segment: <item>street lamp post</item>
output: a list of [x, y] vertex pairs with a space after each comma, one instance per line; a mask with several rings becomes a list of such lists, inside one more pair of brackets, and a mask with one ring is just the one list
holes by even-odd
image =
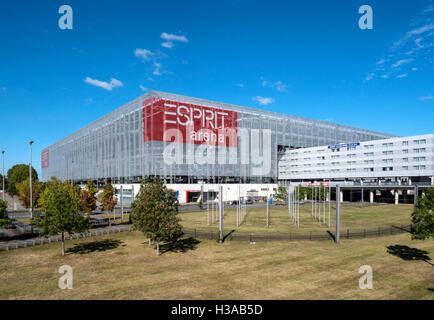
[[4, 202], [5, 199], [5, 178], [4, 161], [4, 156], [5, 150], [2, 150], [2, 181], [3, 179], [2, 184], [2, 192], [3, 190], [2, 198]]
[[34, 142], [32, 139], [30, 142], [29, 140], [30, 152], [30, 161], [29, 172], [30, 196], [30, 208], [31, 218], [33, 218], [33, 207], [32, 190], [32, 145]]

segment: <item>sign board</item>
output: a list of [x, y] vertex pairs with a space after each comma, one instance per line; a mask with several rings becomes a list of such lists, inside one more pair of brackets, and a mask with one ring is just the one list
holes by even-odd
[[196, 144], [205, 144], [214, 146], [233, 147], [237, 147], [238, 142], [237, 129], [237, 112], [228, 110], [164, 99], [151, 98], [143, 101], [143, 138], [144, 142], [153, 141], [159, 141], [176, 142]]
[[354, 143], [340, 144], [332, 145], [328, 146], [328, 149], [335, 149], [349, 147], [359, 146], [360, 144], [360, 142], [356, 142]]

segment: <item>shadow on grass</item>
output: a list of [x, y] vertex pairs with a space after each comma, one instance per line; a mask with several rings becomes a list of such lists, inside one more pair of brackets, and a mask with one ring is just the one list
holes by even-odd
[[188, 237], [190, 238], [186, 238], [175, 241], [176, 242], [167, 243], [160, 245], [160, 255], [165, 253], [168, 252], [179, 252], [183, 253], [188, 251], [191, 250], [195, 250], [200, 241], [192, 237]]
[[89, 242], [87, 243], [77, 244], [72, 248], [67, 249], [66, 252], [67, 253], [75, 254], [76, 253], [82, 254], [86, 254], [97, 251], [99, 252], [109, 250], [116, 249], [119, 245], [123, 243], [121, 240], [113, 239], [105, 239], [105, 240]]
[[388, 246], [387, 248], [387, 252], [404, 260], [412, 260], [416, 261], [419, 260], [427, 262], [429, 264], [434, 267], [434, 264], [430, 263], [431, 258], [428, 256], [428, 252], [424, 250], [409, 247], [405, 245], [394, 245], [392, 246]]

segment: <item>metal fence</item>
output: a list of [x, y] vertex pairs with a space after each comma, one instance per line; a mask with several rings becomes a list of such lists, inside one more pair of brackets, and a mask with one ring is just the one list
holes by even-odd
[[[53, 235], [55, 236], [41, 237], [26, 240], [16, 241], [12, 241], [0, 244], [0, 250], [8, 250], [13, 249], [24, 248], [30, 246], [42, 245], [43, 244], [61, 241], [61, 235]], [[132, 227], [129, 225], [124, 225], [111, 228], [102, 228], [83, 233], [77, 233], [69, 234], [65, 235], [65, 240], [71, 240], [75, 239], [86, 238], [94, 236], [99, 236], [114, 233], [122, 232], [127, 231], [131, 231]]]
[[[296, 233], [256, 233], [230, 232], [224, 237], [225, 241], [248, 241], [252, 242], [261, 241], [274, 241], [313, 240], [334, 240], [335, 234], [329, 231], [320, 232]], [[405, 226], [398, 226], [382, 227], [367, 229], [352, 229], [354, 230], [346, 229], [340, 231], [340, 239], [346, 239], [376, 237], [405, 233], [409, 233], [411, 229], [411, 225], [407, 225]], [[190, 236], [195, 238], [210, 239], [217, 239], [220, 231], [205, 231], [194, 229], [186, 229], [184, 232], [186, 236]]]

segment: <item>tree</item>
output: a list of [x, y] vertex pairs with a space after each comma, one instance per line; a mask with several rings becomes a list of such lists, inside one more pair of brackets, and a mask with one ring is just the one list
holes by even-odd
[[175, 242], [183, 235], [182, 228], [178, 216], [178, 205], [176, 195], [173, 191], [168, 189], [159, 178], [155, 178], [151, 183], [142, 184], [140, 191], [131, 206], [132, 210], [131, 214], [134, 228], [144, 233], [144, 235], [157, 244], [157, 255], [159, 255], [159, 242]]
[[47, 234], [51, 235], [61, 233], [62, 237], [62, 256], [65, 256], [65, 233], [80, 232], [85, 232], [89, 227], [89, 219], [81, 214], [81, 205], [78, 190], [68, 183], [53, 179], [48, 182], [39, 200], [39, 205], [43, 212], [41, 213], [36, 213], [35, 217], [32, 220], [32, 225], [42, 229], [41, 235], [46, 235]]
[[6, 219], [7, 217], [6, 210], [7, 212], [7, 205], [8, 205], [7, 201], [4, 201], [0, 199], [0, 219]]
[[[30, 180], [28, 176], [25, 181], [16, 184], [16, 188], [18, 193], [18, 196], [20, 200], [25, 208], [29, 208], [31, 207], [30, 200]], [[35, 207], [39, 198], [42, 187], [42, 183], [37, 180], [32, 180], [32, 207]]]
[[102, 205], [102, 210], [105, 211], [113, 211], [114, 208], [117, 203], [117, 199], [114, 197], [115, 193], [113, 186], [109, 183], [107, 183], [104, 188], [101, 201]]
[[[8, 186], [7, 190], [8, 192], [11, 196], [18, 195], [18, 192], [16, 188], [16, 184], [25, 181], [29, 176], [29, 165], [23, 164], [17, 164], [8, 170], [7, 177], [8, 175]], [[32, 180], [38, 180], [38, 175], [35, 169], [32, 166]]]
[[279, 186], [275, 195], [276, 200], [286, 200], [288, 195], [288, 193], [285, 187], [283, 186]]
[[[4, 188], [3, 187], [3, 176], [4, 175], [0, 174], [0, 189]], [[6, 191], [7, 189], [8, 191], [8, 180], [6, 175], [5, 178], [5, 193]]]
[[81, 190], [80, 195], [80, 200], [82, 204], [83, 210], [83, 212], [87, 212], [89, 217], [93, 210], [97, 209], [96, 200], [97, 202], [96, 196], [97, 190], [92, 181], [92, 180], [89, 179], [85, 188]]
[[434, 188], [427, 188], [425, 195], [421, 197], [417, 197], [417, 202], [414, 208], [414, 211], [411, 216], [412, 223], [411, 228], [412, 239], [424, 240], [429, 238], [434, 237], [434, 218], [433, 214], [434, 204]]

